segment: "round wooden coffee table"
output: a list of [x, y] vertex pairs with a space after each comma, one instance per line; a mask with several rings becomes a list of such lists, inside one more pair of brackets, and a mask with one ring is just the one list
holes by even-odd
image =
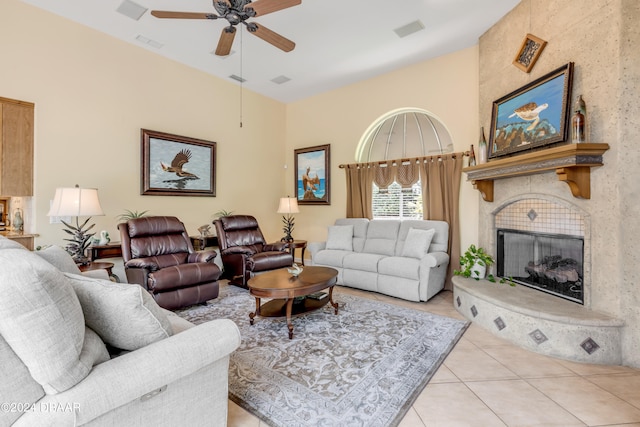
[[[256, 310], [249, 314], [250, 322], [253, 326], [255, 316], [270, 317], [281, 317], [286, 316], [290, 339], [293, 339], [293, 325], [290, 317], [319, 309], [330, 302], [337, 316], [339, 305], [332, 300], [333, 287], [336, 283], [338, 271], [330, 267], [308, 266], [303, 269], [299, 276], [295, 277], [285, 269], [275, 270], [257, 275], [248, 281], [249, 293], [256, 298]], [[317, 294], [322, 290], [329, 288], [328, 295]], [[261, 298], [271, 298], [273, 299], [261, 305]]]

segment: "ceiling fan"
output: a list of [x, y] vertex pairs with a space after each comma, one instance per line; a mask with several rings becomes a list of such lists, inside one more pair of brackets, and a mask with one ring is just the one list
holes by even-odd
[[236, 25], [243, 23], [249, 32], [278, 48], [286, 52], [292, 51], [295, 46], [294, 42], [272, 31], [260, 24], [253, 22], [245, 22], [250, 18], [261, 16], [287, 8], [301, 4], [301, 0], [257, 0], [253, 2], [249, 0], [213, 0], [213, 6], [218, 14], [191, 12], [151, 11], [151, 15], [158, 18], [185, 19], [226, 19], [230, 26], [223, 28], [215, 53], [216, 55], [223, 56], [229, 55], [236, 31]]

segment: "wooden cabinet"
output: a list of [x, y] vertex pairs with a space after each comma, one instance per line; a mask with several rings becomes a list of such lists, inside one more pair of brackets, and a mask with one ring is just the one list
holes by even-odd
[[9, 99], [0, 97], [0, 196], [33, 196], [34, 130], [34, 104], [27, 102]]
[[5, 232], [0, 232], [0, 235], [4, 236], [11, 240], [13, 240], [21, 244], [30, 250], [34, 250], [34, 238], [39, 236], [36, 234], [23, 234], [7, 231]]

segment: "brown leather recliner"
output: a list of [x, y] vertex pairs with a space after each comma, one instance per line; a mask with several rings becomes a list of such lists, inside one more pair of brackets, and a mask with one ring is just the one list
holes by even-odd
[[214, 250], [195, 251], [183, 224], [177, 217], [163, 216], [151, 216], [133, 219], [118, 225], [120, 231], [122, 252], [128, 282], [138, 284], [147, 289], [161, 307], [171, 310], [217, 298], [219, 291], [218, 280], [222, 273], [217, 265], [213, 261], [217, 254]]
[[293, 257], [289, 250], [288, 243], [279, 242], [267, 244], [255, 217], [246, 215], [233, 215], [221, 217], [213, 222], [216, 228], [220, 252], [224, 268], [224, 277], [230, 280], [231, 284], [247, 288], [247, 281], [256, 273], [280, 268], [289, 267], [293, 264]]

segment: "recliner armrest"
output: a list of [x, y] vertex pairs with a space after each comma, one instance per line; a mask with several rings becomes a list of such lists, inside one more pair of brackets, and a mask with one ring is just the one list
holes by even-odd
[[135, 258], [137, 259], [132, 259], [126, 262], [125, 265], [126, 268], [139, 268], [146, 269], [150, 271], [156, 271], [161, 269], [154, 258]]
[[266, 244], [263, 247], [263, 251], [276, 251], [283, 252], [287, 251], [289, 247], [289, 243], [285, 242], [276, 242], [272, 243]]
[[246, 246], [235, 246], [226, 249], [221, 252], [222, 255], [241, 254], [247, 255], [251, 255], [255, 254], [255, 251]]
[[203, 250], [201, 251], [197, 251], [189, 254], [187, 261], [189, 263], [201, 263], [210, 262], [214, 260], [218, 253], [214, 250]]

